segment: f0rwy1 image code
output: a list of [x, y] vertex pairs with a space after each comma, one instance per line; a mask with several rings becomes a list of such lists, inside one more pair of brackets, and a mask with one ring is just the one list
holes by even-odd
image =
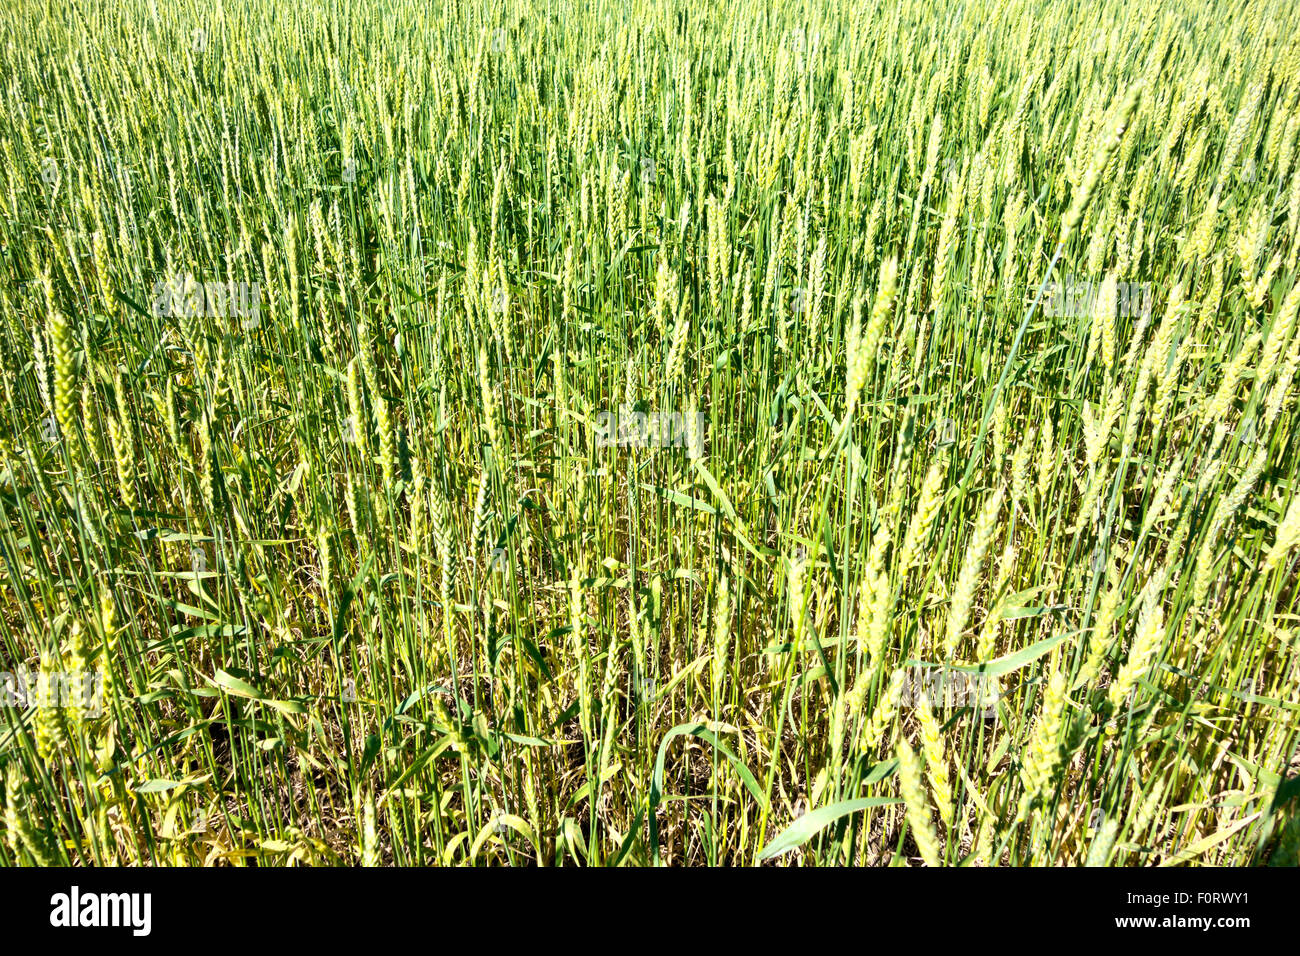
[[1127, 896], [1127, 903], [1155, 906], [1194, 903], [1198, 905], [1231, 904], [1248, 904], [1247, 892], [1207, 892], [1193, 894], [1186, 892], [1148, 894], [1130, 892]]

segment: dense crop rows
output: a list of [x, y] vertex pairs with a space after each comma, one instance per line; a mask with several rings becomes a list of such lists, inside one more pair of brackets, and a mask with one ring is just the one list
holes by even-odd
[[21, 0], [0, 14], [0, 564], [2, 863], [705, 864], [1297, 863], [1300, 847], [1297, 369], [1300, 365], [1300, 47], [1289, 2], [791, 2], [307, 3]]

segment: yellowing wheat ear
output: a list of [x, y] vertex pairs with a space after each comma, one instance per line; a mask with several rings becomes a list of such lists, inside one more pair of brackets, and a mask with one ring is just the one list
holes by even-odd
[[1278, 565], [1291, 549], [1300, 543], [1300, 497], [1295, 497], [1282, 519], [1278, 524], [1274, 542], [1265, 559], [1263, 566], [1265, 572], [1270, 571]]
[[931, 816], [931, 807], [923, 785], [920, 759], [906, 740], [899, 739], [897, 750], [899, 784], [906, 806], [906, 816], [919, 852], [926, 865], [936, 867], [941, 865], [941, 849]]

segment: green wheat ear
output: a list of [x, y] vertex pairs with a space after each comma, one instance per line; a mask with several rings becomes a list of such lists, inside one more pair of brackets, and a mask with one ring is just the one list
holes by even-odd
[[1062, 220], [1062, 240], [1076, 229], [1097, 188], [1103, 172], [1119, 147], [1121, 139], [1137, 106], [1142, 89], [1141, 83], [1133, 83], [1129, 88], [1124, 98], [1119, 105], [1096, 148], [1070, 206]]

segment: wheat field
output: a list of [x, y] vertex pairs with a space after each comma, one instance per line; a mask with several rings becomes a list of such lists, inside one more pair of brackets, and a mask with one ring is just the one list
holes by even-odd
[[0, 771], [4, 865], [1296, 865], [1300, 860], [1300, 471], [1296, 404], [1300, 358], [1300, 44], [1290, 3], [1009, 0], [761, 3], [630, 0], [272, 3], [267, 0], [17, 0], [0, 15], [0, 382]]

